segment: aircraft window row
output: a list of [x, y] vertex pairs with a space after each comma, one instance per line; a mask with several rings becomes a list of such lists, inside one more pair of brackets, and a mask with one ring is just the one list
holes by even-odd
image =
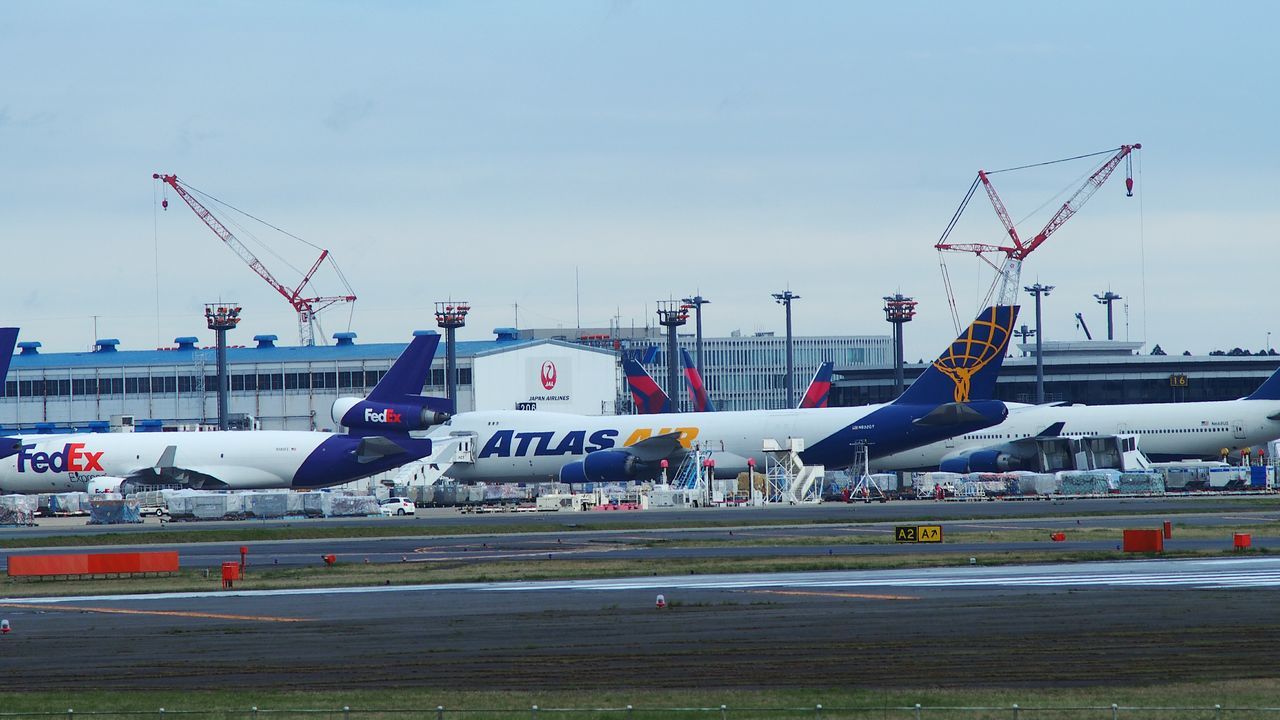
[[[217, 376], [166, 375], [158, 376], [24, 380], [8, 380], [3, 385], [3, 397], [48, 397], [191, 393], [217, 390]], [[334, 372], [294, 373], [236, 373], [229, 376], [231, 392], [237, 392], [346, 389], [361, 390], [373, 387], [387, 372], [382, 370], [351, 370]], [[443, 387], [445, 383], [444, 369], [433, 369], [430, 386]], [[458, 379], [460, 385], [471, 385], [472, 377], [471, 368], [459, 368]]]

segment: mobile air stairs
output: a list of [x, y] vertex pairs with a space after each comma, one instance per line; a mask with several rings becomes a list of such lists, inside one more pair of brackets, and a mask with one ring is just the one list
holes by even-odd
[[825, 481], [825, 467], [821, 465], [805, 465], [800, 456], [805, 447], [804, 438], [788, 438], [783, 444], [774, 439], [764, 439], [762, 447], [765, 457], [764, 502], [792, 504], [820, 501]]

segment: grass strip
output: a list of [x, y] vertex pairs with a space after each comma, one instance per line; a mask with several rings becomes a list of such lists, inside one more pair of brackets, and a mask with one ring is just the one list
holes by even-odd
[[[521, 720], [532, 717], [532, 705], [541, 709], [535, 717], [609, 718], [645, 720], [652, 718], [720, 718], [719, 706], [726, 706], [725, 718], [768, 718], [774, 720], [825, 718], [913, 718], [916, 703], [924, 708], [921, 716], [934, 720], [1019, 717], [1011, 709], [1018, 704], [1022, 717], [1060, 720], [1112, 717], [1111, 705], [1118, 705], [1120, 718], [1164, 719], [1230, 717], [1273, 717], [1280, 692], [1280, 681], [1274, 678], [1173, 683], [1139, 687], [1113, 686], [1058, 688], [935, 688], [872, 690], [834, 683], [816, 683], [812, 689], [657, 689], [645, 686], [642, 678], [620, 679], [617, 691], [550, 690], [533, 693], [496, 690], [462, 690], [430, 687], [432, 678], [414, 678], [415, 686], [397, 687], [390, 682], [378, 688], [247, 691], [243, 689], [179, 691], [87, 691], [70, 688], [48, 692], [0, 691], [0, 718], [15, 713], [95, 713], [148, 713], [157, 718], [162, 707], [166, 717], [186, 712], [217, 713], [220, 718], [290, 718], [289, 710], [302, 710], [295, 716], [343, 718], [342, 708], [350, 707], [350, 717], [365, 720], [376, 718], [436, 717], [436, 707], [444, 708], [443, 717], [471, 720]], [[1230, 708], [1273, 708], [1271, 713], [1231, 713]], [[1226, 714], [1215, 714], [1214, 705], [1228, 709]], [[1127, 708], [1163, 708], [1144, 711]], [[1045, 708], [1076, 708], [1049, 711]]]

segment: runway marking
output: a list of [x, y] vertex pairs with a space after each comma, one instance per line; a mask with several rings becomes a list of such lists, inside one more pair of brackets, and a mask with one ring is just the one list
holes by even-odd
[[919, 596], [892, 595], [860, 593], [825, 592], [803, 591], [763, 590], [747, 591], [753, 594], [769, 594], [791, 596], [812, 596], [886, 600], [919, 600]]
[[235, 620], [244, 620], [260, 622], [292, 623], [297, 622], [311, 622], [311, 619], [270, 616], [258, 616], [188, 611], [160, 611], [66, 605], [51, 604], [47, 605], [19, 603], [0, 603], [0, 607], [32, 609], [58, 612], [73, 611], [109, 614], [163, 616], [191, 618]]

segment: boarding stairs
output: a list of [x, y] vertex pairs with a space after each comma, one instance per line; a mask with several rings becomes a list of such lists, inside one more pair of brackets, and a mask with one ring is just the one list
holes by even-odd
[[432, 486], [441, 480], [455, 464], [467, 464], [474, 463], [474, 434], [463, 434], [433, 439], [433, 452], [430, 456], [404, 465], [388, 480], [383, 483], [392, 486]]
[[821, 465], [806, 465], [800, 456], [804, 449], [804, 440], [800, 438], [788, 438], [783, 444], [774, 439], [765, 439], [762, 446], [766, 461], [766, 487], [765, 496], [766, 502], [777, 502], [791, 504], [819, 501], [825, 479], [825, 467]]

